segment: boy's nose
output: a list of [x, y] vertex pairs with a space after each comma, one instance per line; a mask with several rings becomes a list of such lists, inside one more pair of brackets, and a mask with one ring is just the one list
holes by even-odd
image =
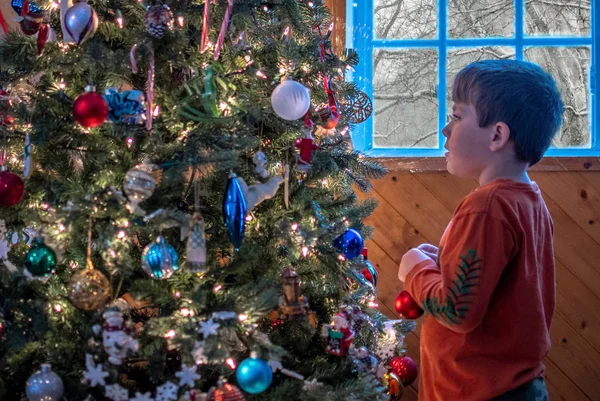
[[445, 137], [449, 137], [451, 132], [449, 126], [450, 128], [451, 123], [449, 123], [442, 129], [442, 133]]

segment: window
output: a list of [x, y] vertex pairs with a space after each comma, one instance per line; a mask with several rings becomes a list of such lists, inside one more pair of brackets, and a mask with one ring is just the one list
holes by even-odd
[[451, 106], [451, 86], [454, 75], [469, 62], [490, 58], [528, 60], [539, 64], [552, 74], [560, 87], [565, 105], [564, 125], [548, 151], [547, 156], [600, 156], [600, 135], [598, 128], [599, 106], [595, 90], [599, 86], [595, 70], [600, 58], [597, 43], [600, 39], [597, 26], [600, 22], [600, 6], [592, 6], [598, 0], [347, 0], [347, 42], [359, 53], [361, 60], [351, 79], [374, 100], [374, 114], [353, 132], [354, 147], [374, 157], [411, 156], [443, 156], [444, 137], [441, 133]]

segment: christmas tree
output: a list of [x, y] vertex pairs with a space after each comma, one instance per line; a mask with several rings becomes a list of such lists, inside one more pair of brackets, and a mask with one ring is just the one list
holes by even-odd
[[0, 179], [1, 256], [0, 281], [0, 398], [4, 400], [110, 400], [114, 401], [225, 400], [395, 400], [417, 373], [409, 358], [403, 358], [402, 339], [415, 322], [387, 319], [376, 309], [376, 271], [363, 254], [363, 239], [371, 232], [361, 221], [375, 209], [374, 201], [357, 202], [354, 189], [368, 191], [369, 179], [383, 176], [385, 169], [350, 148], [349, 133], [373, 111], [368, 98], [343, 76], [359, 60], [352, 50], [337, 55], [331, 48], [330, 13], [321, 1], [287, 0], [173, 0], [163, 4], [131, 0], [100, 0], [58, 3], [11, 0], [21, 28], [0, 40], [0, 129], [3, 146]]

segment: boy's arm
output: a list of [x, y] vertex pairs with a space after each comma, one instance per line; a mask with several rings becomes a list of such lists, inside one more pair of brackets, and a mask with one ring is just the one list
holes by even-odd
[[399, 279], [405, 278], [405, 287], [420, 306], [441, 323], [453, 331], [466, 333], [471, 331], [481, 324], [489, 302], [504, 269], [515, 254], [516, 246], [514, 231], [505, 223], [482, 212], [465, 215], [455, 218], [446, 237], [446, 242], [440, 250], [439, 266], [418, 249], [413, 249], [404, 255], [399, 271]]

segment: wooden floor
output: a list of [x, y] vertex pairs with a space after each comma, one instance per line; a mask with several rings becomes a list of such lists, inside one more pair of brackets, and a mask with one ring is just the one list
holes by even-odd
[[[600, 401], [600, 172], [535, 172], [530, 175], [539, 185], [555, 222], [555, 247], [557, 263], [557, 307], [551, 331], [553, 346], [545, 362], [547, 378], [551, 401]], [[458, 179], [446, 173], [424, 173], [392, 172], [383, 179], [374, 182], [374, 190], [367, 195], [358, 195], [364, 198], [368, 196], [378, 200], [379, 206], [366, 222], [376, 228], [373, 239], [367, 242], [369, 258], [380, 274], [378, 291], [382, 311], [391, 317], [397, 317], [393, 308], [394, 297], [403, 287], [396, 277], [397, 267], [403, 254], [410, 248], [425, 242], [437, 244], [459, 201], [478, 184], [474, 181]], [[420, 322], [415, 332], [407, 336], [406, 342], [409, 355], [419, 362]], [[407, 389], [403, 401], [417, 401], [418, 387], [416, 383]]]

